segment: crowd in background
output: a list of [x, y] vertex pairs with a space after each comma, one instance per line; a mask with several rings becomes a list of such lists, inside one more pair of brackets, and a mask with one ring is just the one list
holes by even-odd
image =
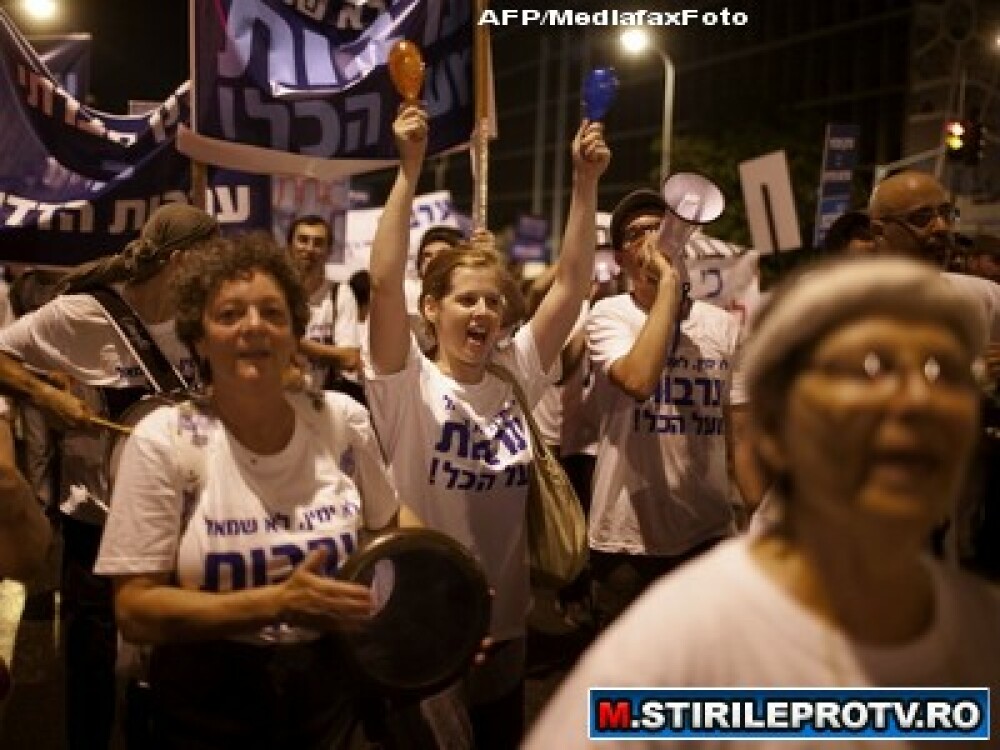
[[[214, 220], [193, 206], [166, 206], [122, 253], [59, 277], [27, 272], [14, 281], [9, 293], [21, 315], [0, 330], [0, 382], [9, 398], [0, 426], [0, 574], [28, 581], [43, 562], [52, 532], [62, 539], [60, 586], [65, 624], [67, 735], [71, 748], [108, 748], [117, 722], [131, 747], [340, 747], [356, 743], [366, 715], [334, 633], [363, 626], [372, 606], [368, 589], [331, 578], [369, 532], [421, 524], [459, 540], [481, 562], [494, 594], [489, 645], [465, 677], [413, 708], [426, 746], [498, 748], [586, 743], [585, 688], [597, 684], [758, 685], [986, 685], [1000, 689], [1000, 671], [990, 639], [1000, 621], [1000, 605], [959, 568], [999, 576], [997, 351], [1000, 344], [1000, 239], [957, 235], [955, 208], [931, 175], [901, 171], [877, 185], [866, 210], [847, 213], [831, 228], [823, 251], [832, 261], [787, 280], [765, 303], [746, 334], [729, 311], [690, 297], [681, 254], [664, 250], [660, 228], [673, 214], [660, 192], [641, 188], [623, 196], [610, 217], [615, 273], [595, 272], [597, 184], [611, 157], [600, 124], [583, 122], [572, 143], [572, 201], [557, 262], [530, 280], [504, 258], [492, 234], [434, 226], [418, 242], [419, 294], [406, 294], [410, 214], [427, 144], [427, 115], [419, 105], [404, 105], [393, 125], [401, 162], [374, 239], [370, 266], [339, 285], [325, 276], [332, 229], [320, 216], [299, 216], [281, 246], [267, 235], [221, 238]], [[523, 528], [532, 448], [510, 378], [519, 383], [546, 440], [568, 472], [588, 517], [589, 566], [556, 599], [568, 622], [610, 634], [585, 658], [530, 735], [524, 712], [526, 618], [532, 602]], [[143, 414], [112, 471], [113, 432], [94, 428], [95, 420], [122, 420], [142, 397], [181, 389], [191, 395]], [[142, 672], [116, 676], [122, 640], [144, 646]], [[214, 521], [243, 519], [250, 526], [237, 539], [212, 531]], [[457, 487], [448, 471], [471, 471], [479, 481]]]

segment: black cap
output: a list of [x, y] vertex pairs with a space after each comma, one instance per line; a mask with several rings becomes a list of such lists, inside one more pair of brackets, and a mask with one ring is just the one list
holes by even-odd
[[645, 213], [663, 216], [667, 211], [666, 203], [660, 194], [652, 190], [646, 189], [640, 189], [627, 194], [616, 206], [612, 212], [610, 224], [610, 237], [613, 250], [618, 251], [622, 250], [624, 229], [627, 224], [634, 216]]

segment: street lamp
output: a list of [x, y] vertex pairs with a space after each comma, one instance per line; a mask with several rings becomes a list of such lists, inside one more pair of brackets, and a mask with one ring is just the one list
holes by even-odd
[[58, 12], [58, 3], [54, 0], [22, 0], [21, 7], [26, 15], [36, 21], [48, 21], [54, 19]]
[[59, 14], [60, 8], [57, 0], [6, 0], [0, 3], [1, 8], [28, 21], [42, 23], [54, 20]]
[[620, 42], [623, 48], [630, 54], [638, 55], [648, 49], [654, 50], [659, 56], [663, 65], [664, 82], [663, 103], [663, 112], [661, 130], [661, 182], [669, 176], [672, 133], [672, 113], [674, 101], [674, 66], [670, 57], [657, 45], [652, 44], [648, 34], [645, 30], [634, 28], [623, 32], [620, 37]]

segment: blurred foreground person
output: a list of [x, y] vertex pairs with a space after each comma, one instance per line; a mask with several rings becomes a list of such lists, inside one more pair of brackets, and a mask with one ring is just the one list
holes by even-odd
[[124, 449], [96, 570], [115, 579], [115, 610], [123, 636], [133, 643], [153, 645], [149, 673], [157, 748], [330, 748], [343, 746], [357, 724], [360, 709], [342, 649], [334, 634], [367, 618], [372, 606], [368, 588], [330, 578], [358, 546], [358, 534], [365, 528], [375, 531], [395, 523], [398, 504], [365, 409], [341, 393], [318, 396], [284, 391], [283, 377], [308, 321], [307, 297], [286, 255], [264, 235], [213, 242], [188, 262], [176, 285], [178, 336], [197, 353], [199, 370], [211, 389], [205, 399], [158, 409], [139, 423]]
[[[1000, 622], [1000, 599], [979, 582], [924, 556], [926, 537], [954, 503], [976, 436], [979, 394], [973, 373], [986, 336], [977, 306], [930, 268], [899, 257], [843, 260], [792, 279], [761, 309], [743, 357], [760, 460], [776, 479], [781, 514], [764, 532], [729, 541], [657, 584], [584, 657], [529, 736], [528, 748], [581, 747], [587, 743], [587, 687], [644, 686], [679, 687], [858, 687], [956, 686], [1000, 688], [1000, 651], [994, 645]], [[733, 744], [706, 740], [678, 743], [683, 748], [783, 748], [789, 743], [755, 739]], [[906, 748], [911, 744], [894, 740], [881, 747]], [[999, 726], [994, 711], [992, 735]]]
[[0, 460], [0, 579], [11, 578], [21, 581], [27, 581], [32, 578], [44, 562], [51, 538], [50, 523], [37, 502], [34, 491], [15, 466], [13, 439], [10, 428], [9, 409], [6, 404], [0, 404]]

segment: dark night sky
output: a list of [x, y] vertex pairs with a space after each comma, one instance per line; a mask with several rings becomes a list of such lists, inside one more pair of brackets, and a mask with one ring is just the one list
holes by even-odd
[[[74, 32], [88, 32], [93, 36], [91, 87], [95, 107], [113, 113], [125, 113], [129, 99], [162, 100], [188, 77], [187, 46], [187, 2], [183, 0], [60, 0], [62, 10], [58, 20], [45, 24], [29, 23], [17, 12], [11, 14], [25, 35]], [[14, 3], [0, 1], [0, 6], [8, 7]]]

